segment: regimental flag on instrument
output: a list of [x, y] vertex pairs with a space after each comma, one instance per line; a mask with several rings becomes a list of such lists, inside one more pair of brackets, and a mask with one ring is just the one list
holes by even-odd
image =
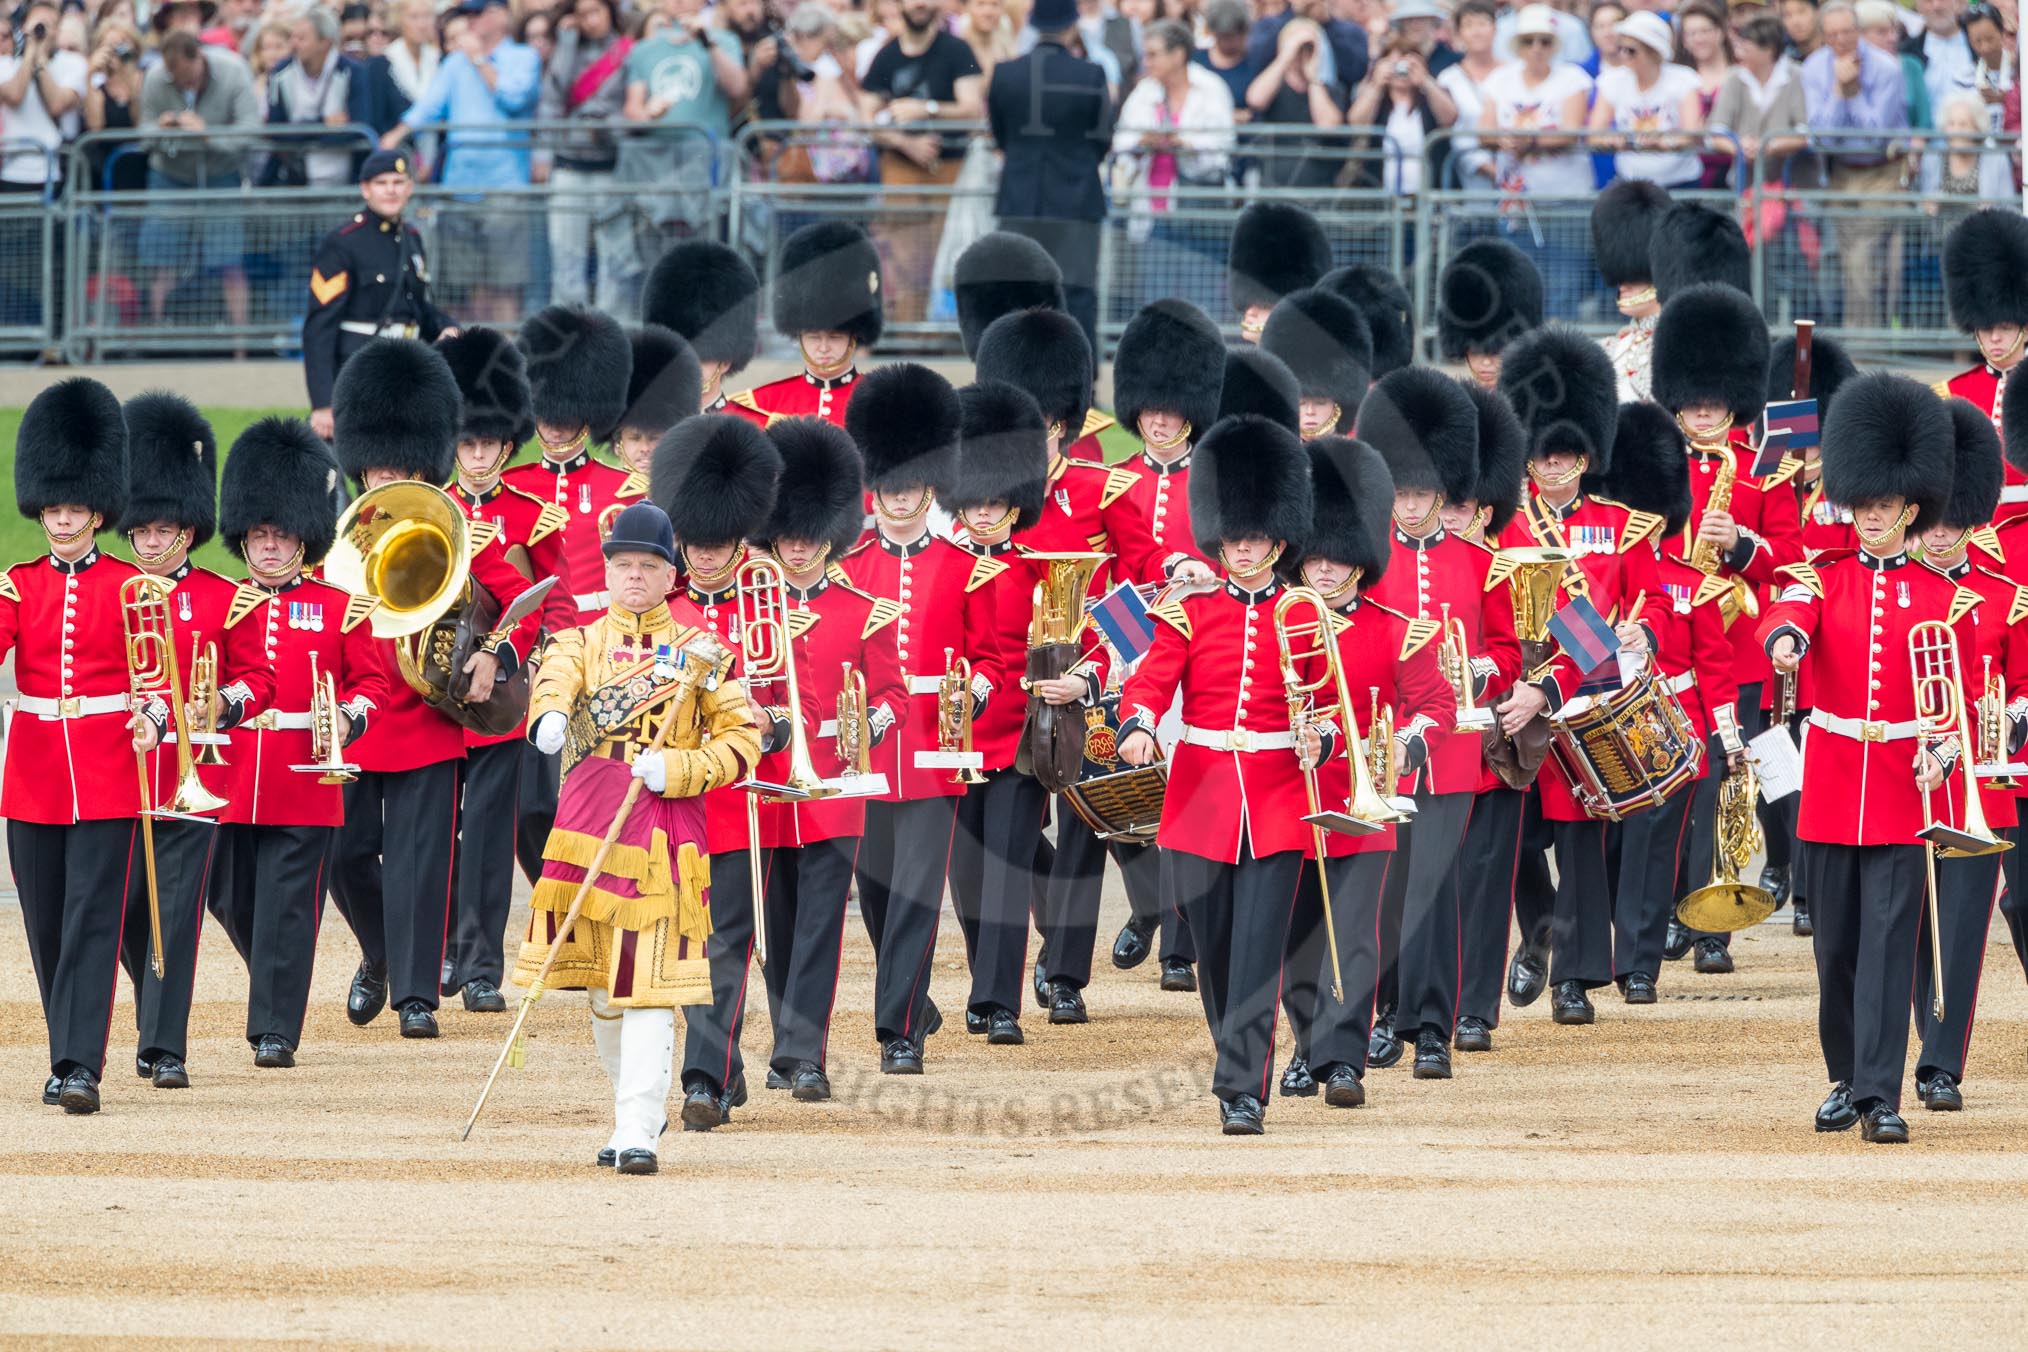
[[1818, 402], [1811, 397], [1768, 404], [1764, 413], [1758, 452], [1750, 474], [1757, 478], [1774, 473], [1784, 455], [1795, 454], [1820, 444]]
[[1124, 663], [1130, 665], [1146, 653], [1154, 639], [1154, 624], [1144, 599], [1131, 583], [1123, 582], [1091, 604], [1090, 615]]
[[1587, 677], [1612, 658], [1618, 650], [1619, 642], [1612, 626], [1587, 596], [1576, 596], [1554, 613], [1549, 624], [1550, 634]]

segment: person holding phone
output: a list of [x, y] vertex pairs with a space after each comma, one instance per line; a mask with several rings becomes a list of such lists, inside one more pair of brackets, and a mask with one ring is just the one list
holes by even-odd
[[57, 42], [58, 6], [48, 0], [35, 0], [20, 13], [10, 53], [0, 57], [0, 117], [4, 117], [6, 139], [10, 142], [35, 142], [41, 150], [19, 149], [0, 159], [0, 192], [40, 192], [61, 176], [56, 155], [62, 145], [79, 134], [81, 113], [89, 79], [89, 65], [80, 53], [60, 49]]

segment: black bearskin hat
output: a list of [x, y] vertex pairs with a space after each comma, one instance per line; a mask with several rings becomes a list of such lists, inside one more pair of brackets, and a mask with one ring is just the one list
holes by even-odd
[[192, 550], [211, 540], [217, 524], [217, 449], [214, 429], [193, 404], [178, 394], [156, 391], [141, 394], [124, 405], [128, 444], [129, 488], [126, 508], [117, 529], [124, 534], [156, 521], [167, 521], [189, 529]]
[[106, 527], [121, 521], [128, 497], [128, 431], [121, 406], [106, 385], [86, 377], [70, 377], [45, 389], [30, 402], [18, 428], [14, 470], [18, 507], [24, 517], [36, 521], [45, 507], [80, 504], [99, 515]]
[[835, 424], [813, 417], [795, 417], [774, 421], [766, 432], [780, 454], [782, 465], [774, 508], [759, 535], [766, 543], [789, 539], [828, 543], [832, 559], [841, 558], [859, 539], [865, 518], [863, 468], [860, 455], [850, 436]]
[[1764, 407], [1770, 356], [1769, 331], [1760, 310], [1746, 294], [1721, 283], [1700, 283], [1678, 292], [1663, 307], [1654, 330], [1652, 352], [1653, 400], [1673, 413], [1695, 403], [1714, 402], [1729, 408], [1741, 426], [1759, 417]]
[[1475, 381], [1463, 380], [1458, 383], [1473, 402], [1478, 420], [1476, 500], [1490, 511], [1483, 533], [1484, 540], [1491, 542], [1517, 516], [1525, 490], [1527, 437], [1506, 397], [1496, 391], [1483, 389]]
[[1649, 244], [1652, 275], [1659, 301], [1666, 303], [1675, 293], [1697, 283], [1724, 282], [1743, 292], [1750, 292], [1750, 251], [1741, 226], [1733, 216], [1700, 204], [1679, 203], [1671, 206], [1657, 221]]
[[984, 329], [1001, 316], [1032, 308], [1064, 310], [1065, 304], [1061, 269], [1053, 257], [1033, 238], [1003, 231], [993, 231], [977, 239], [961, 253], [954, 267], [953, 290], [963, 348], [968, 357], [975, 357]]
[[[1827, 415], [1837, 391], [1859, 371], [1843, 346], [1819, 333], [1813, 340], [1810, 387], [1807, 396], [1816, 399], [1820, 422]], [[1774, 341], [1771, 349], [1767, 378], [1767, 402], [1788, 401], [1794, 386], [1795, 340], [1793, 336], [1784, 336]]]
[[1080, 436], [1092, 396], [1092, 364], [1090, 344], [1077, 321], [1061, 311], [1030, 309], [1006, 315], [990, 323], [981, 338], [975, 362], [975, 377], [979, 382], [998, 381], [1016, 386], [1030, 394], [1048, 421], [1062, 423], [1062, 442], [1066, 446]]
[[1179, 414], [1199, 436], [1216, 420], [1225, 367], [1225, 345], [1216, 324], [1197, 307], [1181, 299], [1159, 299], [1142, 308], [1128, 322], [1115, 350], [1113, 369], [1113, 404], [1120, 426], [1136, 432], [1141, 414], [1151, 411]]
[[1309, 462], [1303, 443], [1294, 431], [1259, 415], [1245, 414], [1220, 419], [1196, 445], [1187, 489], [1194, 537], [1204, 556], [1217, 559], [1221, 542], [1259, 537], [1287, 543], [1283, 556], [1300, 559], [1307, 549], [1314, 503]]
[[1656, 403], [1631, 401], [1620, 406], [1610, 472], [1601, 485], [1602, 494], [1633, 509], [1657, 514], [1666, 520], [1666, 534], [1681, 532], [1693, 509], [1687, 455], [1683, 436], [1672, 414]]
[[1990, 416], [1962, 397], [1953, 397], [1944, 401], [1952, 423], [1954, 458], [1950, 492], [1940, 512], [1938, 523], [1947, 527], [1967, 529], [1991, 524], [2003, 491], [2004, 471], [1999, 433], [1994, 429]]
[[1047, 423], [1040, 409], [1025, 391], [1005, 382], [981, 381], [957, 390], [962, 414], [958, 469], [952, 489], [941, 497], [942, 506], [954, 513], [993, 502], [1006, 501], [1019, 513], [1017, 525], [1035, 522], [1043, 510], [1048, 470]]
[[2002, 394], [2001, 408], [2003, 449], [2008, 462], [2018, 469], [2028, 472], [2028, 380], [2009, 380]]
[[1917, 507], [1910, 529], [1918, 533], [1935, 524], [1950, 494], [1955, 455], [1951, 415], [1929, 387], [1902, 375], [1875, 373], [1857, 377], [1843, 386], [1831, 416], [1822, 428], [1823, 485], [1827, 499], [1847, 508], [1896, 495]]
[[455, 471], [462, 403], [457, 381], [442, 353], [414, 338], [376, 338], [367, 343], [341, 366], [333, 389], [334, 443], [342, 468], [357, 481], [370, 469], [392, 470], [440, 486], [448, 482]]
[[962, 411], [955, 390], [943, 376], [917, 362], [883, 364], [863, 377], [846, 410], [845, 427], [862, 456], [866, 486], [874, 491], [898, 491], [927, 487], [940, 498], [948, 493], [956, 475]]
[[669, 516], [678, 541], [711, 547], [747, 540], [765, 526], [775, 505], [782, 458], [773, 441], [754, 422], [736, 415], [693, 415], [666, 431], [655, 448], [651, 464], [649, 498]]
[[1526, 435], [1527, 455], [1531, 461], [1562, 450], [1586, 457], [1588, 473], [1600, 477], [1610, 472], [1610, 458], [1618, 406], [1616, 378], [1612, 363], [1601, 346], [1571, 326], [1553, 322], [1524, 337], [1505, 352], [1498, 388], [1513, 408]]
[[872, 241], [860, 226], [841, 220], [816, 221], [797, 230], [782, 243], [776, 260], [771, 313], [776, 332], [791, 337], [805, 332], [828, 331], [845, 333], [866, 349], [880, 340], [884, 319], [880, 258]]
[[1328, 434], [1308, 442], [1314, 497], [1313, 529], [1304, 556], [1284, 555], [1284, 575], [1298, 580], [1304, 557], [1317, 557], [1362, 570], [1361, 588], [1373, 586], [1384, 574], [1391, 555], [1391, 529], [1395, 487], [1381, 454], [1361, 440]]
[[1239, 415], [1258, 415], [1277, 422], [1292, 432], [1300, 432], [1300, 386], [1294, 374], [1278, 356], [1257, 345], [1242, 343], [1227, 346], [1216, 422]]
[[502, 441], [518, 446], [534, 435], [532, 395], [523, 354], [499, 329], [471, 325], [454, 336], [439, 339], [435, 346], [448, 364], [462, 396], [460, 438]]
[[1944, 242], [1942, 265], [1950, 317], [1966, 333], [2007, 324], [2028, 324], [2028, 222], [2016, 210], [1995, 208], [1975, 211], [1951, 229]]
[[608, 441], [626, 410], [632, 348], [621, 325], [609, 316], [586, 307], [550, 306], [532, 317], [523, 325], [518, 341], [526, 357], [535, 415], [539, 422], [566, 429], [588, 428], [593, 441]]
[[1471, 351], [1495, 356], [1524, 334], [1542, 325], [1544, 314], [1544, 282], [1534, 262], [1517, 247], [1499, 238], [1482, 238], [1463, 246], [1445, 266], [1438, 281], [1437, 314], [1440, 353], [1448, 360], [1461, 360]]
[[647, 324], [630, 334], [631, 361], [626, 410], [617, 425], [657, 435], [698, 413], [702, 399], [702, 376], [700, 362], [688, 342], [675, 332], [657, 324]]
[[1261, 335], [1260, 346], [1283, 360], [1296, 377], [1302, 396], [1331, 399], [1340, 409], [1336, 429], [1349, 429], [1371, 382], [1372, 334], [1362, 313], [1337, 294], [1320, 288], [1310, 288], [1287, 295], [1274, 308]]
[[1316, 285], [1332, 265], [1330, 246], [1322, 228], [1309, 211], [1291, 204], [1258, 201], [1246, 207], [1238, 217], [1231, 236], [1228, 261], [1228, 296], [1233, 308], [1241, 313], [1254, 306], [1273, 306], [1286, 294]]
[[1372, 342], [1371, 376], [1376, 379], [1414, 361], [1415, 334], [1414, 307], [1403, 284], [1388, 271], [1372, 264], [1357, 264], [1331, 271], [1319, 282], [1320, 288], [1338, 294], [1359, 310], [1367, 322]]
[[337, 515], [334, 504], [341, 470], [328, 445], [301, 419], [269, 417], [252, 424], [235, 442], [223, 468], [220, 487], [220, 534], [231, 553], [244, 560], [246, 536], [257, 526], [269, 525], [301, 540], [305, 568], [321, 564], [335, 540]]
[[1455, 504], [1476, 498], [1479, 411], [1458, 382], [1428, 367], [1406, 367], [1390, 374], [1375, 385], [1361, 409], [1357, 426], [1357, 438], [1380, 454], [1396, 489], [1436, 491]]
[[643, 315], [647, 323], [661, 325], [688, 341], [700, 362], [725, 362], [730, 375], [743, 369], [754, 357], [758, 344], [760, 282], [752, 267], [738, 252], [714, 240], [694, 239], [677, 243], [656, 262], [646, 282], [643, 295]]
[[1653, 282], [1650, 248], [1656, 225], [1673, 204], [1667, 191], [1652, 182], [1638, 179], [1619, 179], [1607, 186], [1596, 199], [1590, 215], [1590, 228], [1596, 268], [1607, 285], [1614, 288]]

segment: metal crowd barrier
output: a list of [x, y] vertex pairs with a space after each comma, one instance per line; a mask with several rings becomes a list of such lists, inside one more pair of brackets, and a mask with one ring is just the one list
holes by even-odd
[[[61, 263], [57, 250], [58, 239], [56, 197], [61, 185], [59, 158], [38, 142], [16, 138], [0, 138], [0, 164], [9, 183], [24, 189], [0, 194], [0, 352], [11, 354], [40, 354], [53, 347], [59, 321], [56, 291]], [[40, 191], [32, 190], [39, 180]]]

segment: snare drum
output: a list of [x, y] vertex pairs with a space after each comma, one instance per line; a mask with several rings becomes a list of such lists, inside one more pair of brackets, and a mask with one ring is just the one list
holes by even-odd
[[1119, 695], [1111, 691], [1096, 705], [1083, 711], [1086, 724], [1081, 771], [1078, 781], [1062, 790], [1063, 800], [1100, 840], [1120, 840], [1126, 843], [1153, 843], [1160, 823], [1168, 770], [1166, 761], [1142, 767], [1127, 767], [1118, 757]]
[[1595, 819], [1618, 821], [1656, 806], [1703, 771], [1704, 741], [1674, 692], [1645, 670], [1620, 690], [1597, 696], [1574, 698], [1550, 719], [1551, 750], [1584, 811]]

